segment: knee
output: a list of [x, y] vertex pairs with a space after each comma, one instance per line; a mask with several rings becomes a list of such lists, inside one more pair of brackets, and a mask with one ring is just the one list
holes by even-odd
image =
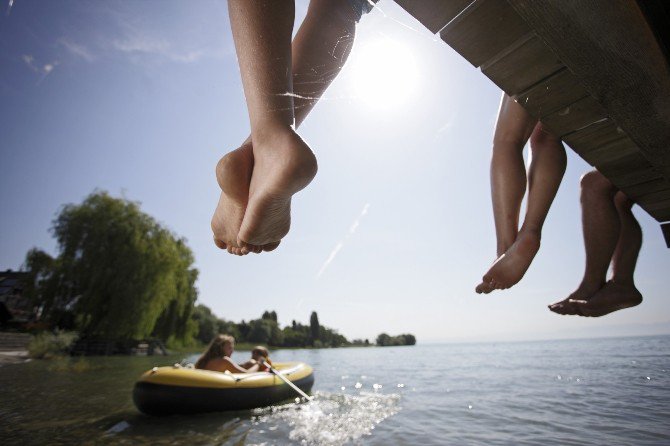
[[583, 193], [609, 194], [614, 196], [616, 189], [609, 180], [596, 170], [594, 170], [585, 174], [581, 177], [580, 184]]
[[617, 208], [621, 210], [630, 210], [634, 204], [633, 201], [628, 198], [623, 192], [619, 191], [615, 194], [614, 198], [614, 202]]
[[536, 149], [541, 149], [545, 147], [551, 147], [559, 145], [562, 145], [560, 138], [557, 137], [547, 129], [542, 123], [538, 123], [534, 129], [530, 137], [531, 148]]

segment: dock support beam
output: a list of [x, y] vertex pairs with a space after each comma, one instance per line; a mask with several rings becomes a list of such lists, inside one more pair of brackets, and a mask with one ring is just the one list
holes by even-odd
[[666, 222], [661, 224], [661, 228], [664, 236], [667, 247], [670, 248], [670, 222]]

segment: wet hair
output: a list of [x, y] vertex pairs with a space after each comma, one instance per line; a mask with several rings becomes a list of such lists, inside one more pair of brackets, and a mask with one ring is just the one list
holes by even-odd
[[225, 344], [234, 344], [235, 340], [233, 336], [220, 334], [213, 338], [208, 347], [206, 351], [200, 357], [195, 364], [195, 369], [204, 369], [208, 362], [213, 359], [217, 358], [221, 358], [225, 356], [224, 349]]
[[262, 356], [267, 359], [269, 357], [269, 353], [267, 349], [265, 347], [261, 346], [257, 346], [251, 351], [252, 357], [258, 355]]

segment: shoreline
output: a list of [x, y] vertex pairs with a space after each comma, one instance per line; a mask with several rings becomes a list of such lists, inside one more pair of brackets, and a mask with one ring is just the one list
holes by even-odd
[[15, 351], [0, 351], [0, 366], [11, 364], [15, 364], [24, 363], [30, 361], [29, 352], [26, 350], [17, 350]]

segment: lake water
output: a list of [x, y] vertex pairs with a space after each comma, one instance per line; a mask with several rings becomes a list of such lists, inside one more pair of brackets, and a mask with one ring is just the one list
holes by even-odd
[[[373, 445], [548, 445], [670, 445], [670, 336], [611, 339], [429, 345], [403, 347], [308, 350], [281, 350], [272, 352], [273, 361], [305, 361], [315, 368], [314, 402], [291, 404], [248, 412], [154, 418], [137, 413], [130, 396], [135, 379], [147, 368], [181, 361], [181, 357], [119, 357], [61, 361], [37, 361], [0, 367], [0, 445], [114, 444], [261, 445], [305, 444], [312, 445], [368, 444]], [[235, 360], [246, 360], [248, 352], [236, 352]], [[74, 367], [80, 371], [65, 370]]]

